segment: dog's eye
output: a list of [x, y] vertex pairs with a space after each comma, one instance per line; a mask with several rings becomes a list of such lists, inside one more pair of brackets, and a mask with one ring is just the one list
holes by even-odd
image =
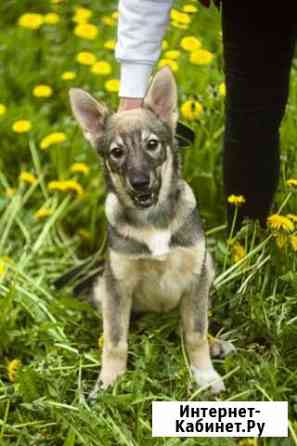
[[159, 146], [159, 141], [156, 139], [150, 139], [147, 144], [147, 148], [149, 151], [153, 151], [157, 149]]
[[120, 159], [123, 156], [124, 152], [122, 148], [120, 147], [114, 147], [110, 152], [110, 156], [111, 156], [116, 159]]

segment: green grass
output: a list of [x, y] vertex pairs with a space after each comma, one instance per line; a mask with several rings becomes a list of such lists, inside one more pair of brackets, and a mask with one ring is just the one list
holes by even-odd
[[[0, 68], [0, 103], [6, 104], [7, 112], [0, 117], [1, 144], [0, 177], [0, 445], [68, 446], [161, 445], [199, 445], [229, 446], [239, 444], [235, 439], [151, 439], [151, 401], [156, 400], [206, 400], [214, 398], [192, 385], [180, 332], [178, 311], [163, 315], [148, 314], [132, 323], [129, 341], [129, 370], [113, 388], [100, 394], [97, 403], [91, 407], [85, 399], [96, 379], [100, 365], [100, 350], [98, 340], [102, 334], [101, 319], [89, 304], [75, 299], [70, 289], [55, 290], [51, 283], [64, 272], [105, 247], [104, 186], [99, 162], [84, 140], [70, 113], [67, 90], [72, 86], [84, 87], [115, 108], [118, 95], [104, 91], [104, 78], [92, 75], [87, 68], [74, 61], [78, 51], [89, 50], [113, 65], [112, 79], [119, 76], [112, 52], [105, 49], [102, 43], [115, 35], [116, 26], [103, 28], [94, 41], [84, 40], [73, 35], [72, 13], [77, 2], [69, 0], [53, 6], [48, 0], [37, 2], [8, 0], [0, 5], [0, 51], [2, 64]], [[204, 110], [199, 120], [191, 123], [197, 134], [195, 146], [184, 151], [184, 174], [196, 192], [209, 237], [209, 245], [216, 260], [217, 272], [210, 322], [211, 335], [223, 335], [235, 343], [237, 354], [215, 362], [216, 369], [225, 377], [226, 392], [219, 397], [225, 400], [289, 400], [290, 439], [267, 439], [258, 444], [270, 446], [297, 444], [297, 432], [293, 425], [297, 419], [297, 298], [296, 254], [289, 245], [279, 249], [269, 230], [264, 231], [250, 223], [236, 237], [245, 248], [246, 257], [234, 264], [224, 228], [224, 213], [221, 170], [224, 99], [218, 94], [218, 86], [223, 80], [219, 14], [213, 7], [209, 12], [200, 7], [188, 31], [170, 27], [167, 37], [170, 48], [177, 48], [183, 35], [197, 34], [203, 46], [215, 55], [213, 62], [205, 66], [190, 66], [186, 52], [181, 54], [177, 75], [181, 103], [192, 96], [199, 100]], [[297, 196], [286, 186], [286, 180], [297, 175], [297, 73], [295, 64], [292, 71], [290, 101], [282, 129], [282, 158], [281, 179], [275, 203], [275, 212], [281, 207], [282, 214], [297, 213]], [[58, 24], [31, 31], [17, 26], [18, 16], [29, 11], [45, 13], [56, 10], [62, 18]], [[81, 198], [76, 193], [54, 192], [48, 189], [48, 181], [71, 178], [78, 180], [86, 192]], [[86, 0], [82, 2], [94, 12], [92, 21], [102, 28], [101, 17], [115, 11], [116, 1]], [[42, 138], [53, 131], [64, 131], [68, 141], [43, 151], [38, 147]], [[44, 99], [34, 97], [31, 90], [39, 83], [51, 84], [54, 92], [52, 97]], [[29, 119], [32, 123], [32, 132], [17, 135], [10, 128], [16, 119]], [[91, 168], [88, 175], [70, 174], [72, 162], [84, 162]], [[22, 361], [14, 380], [9, 379], [7, 365], [13, 358]], [[32, 185], [18, 181], [19, 173], [24, 170], [35, 174], [37, 181]], [[42, 205], [53, 210], [49, 217], [39, 220], [33, 215]], [[74, 81], [61, 81], [61, 73], [69, 70], [78, 73]], [[8, 188], [16, 189], [12, 197], [7, 194]]]

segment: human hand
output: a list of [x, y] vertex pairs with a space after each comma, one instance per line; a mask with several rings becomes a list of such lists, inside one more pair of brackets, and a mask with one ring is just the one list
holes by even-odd
[[119, 104], [118, 111], [125, 111], [142, 107], [143, 105], [143, 98], [128, 98], [122, 97], [121, 99], [120, 97], [120, 102]]

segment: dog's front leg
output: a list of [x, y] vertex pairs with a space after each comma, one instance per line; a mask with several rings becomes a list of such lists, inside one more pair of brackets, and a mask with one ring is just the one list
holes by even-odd
[[209, 274], [207, 265], [203, 265], [200, 276], [195, 276], [191, 285], [187, 291], [183, 296], [181, 306], [182, 320], [186, 346], [192, 371], [196, 381], [199, 386], [209, 386], [214, 394], [224, 390], [224, 384], [222, 379], [213, 367], [210, 354], [208, 339], [208, 298], [211, 279]]
[[90, 398], [95, 398], [97, 393], [100, 388], [106, 388], [114, 383], [117, 377], [124, 373], [127, 365], [128, 345], [128, 333], [132, 299], [131, 294], [124, 290], [123, 286], [114, 276], [108, 264], [101, 282], [95, 291], [96, 293], [100, 293], [100, 299], [102, 311], [103, 323], [103, 335], [104, 341], [102, 357], [102, 364], [100, 373], [94, 389], [90, 395]]

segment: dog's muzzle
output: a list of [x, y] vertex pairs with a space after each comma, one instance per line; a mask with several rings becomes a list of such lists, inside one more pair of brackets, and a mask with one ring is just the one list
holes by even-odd
[[156, 195], [155, 192], [151, 186], [150, 176], [145, 174], [140, 174], [129, 179], [129, 183], [130, 195], [136, 207], [147, 208], [154, 204]]

